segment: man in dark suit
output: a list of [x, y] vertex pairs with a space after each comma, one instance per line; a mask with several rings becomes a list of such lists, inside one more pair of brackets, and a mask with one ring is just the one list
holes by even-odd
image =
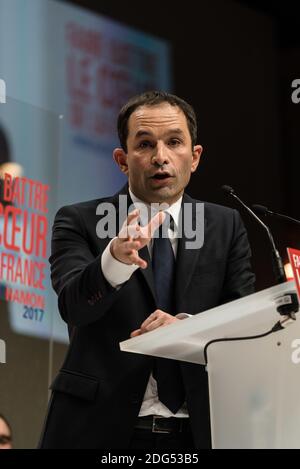
[[[53, 228], [51, 267], [53, 286], [58, 295], [59, 310], [70, 330], [70, 347], [63, 365], [52, 385], [52, 395], [40, 445], [42, 448], [208, 448], [210, 444], [209, 413], [207, 377], [204, 366], [121, 352], [118, 343], [129, 338], [184, 319], [188, 315], [192, 315], [254, 292], [254, 277], [250, 265], [250, 250], [245, 229], [236, 211], [209, 203], [204, 204], [204, 220], [197, 226], [197, 207], [203, 205], [183, 192], [201, 157], [202, 147], [196, 144], [197, 133], [195, 112], [186, 102], [175, 96], [160, 92], [149, 92], [132, 99], [122, 109], [119, 115], [118, 126], [121, 148], [114, 150], [114, 158], [119, 167], [128, 177], [128, 185], [114, 196], [64, 207], [58, 211]], [[145, 204], [146, 210], [133, 210], [122, 223], [117, 225], [116, 236], [103, 237], [105, 209], [113, 208], [116, 214], [105, 219], [108, 224], [119, 220], [120, 196], [130, 205]], [[204, 244], [195, 248], [188, 248], [186, 230], [179, 230], [187, 206], [192, 209], [191, 223], [204, 232]], [[153, 214], [149, 207], [152, 203], [166, 204], [167, 209]], [[164, 242], [162, 236], [154, 237], [159, 225], [164, 226], [166, 235]]]

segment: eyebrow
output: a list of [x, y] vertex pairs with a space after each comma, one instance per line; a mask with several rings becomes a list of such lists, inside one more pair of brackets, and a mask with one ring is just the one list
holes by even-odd
[[[140, 130], [135, 134], [135, 138], [138, 138], [148, 136], [153, 136], [153, 133], [150, 131], [144, 130]], [[180, 135], [184, 135], [184, 132], [179, 128], [173, 128], [175, 129], [171, 129], [166, 132], [166, 135], [175, 135], [173, 134]]]

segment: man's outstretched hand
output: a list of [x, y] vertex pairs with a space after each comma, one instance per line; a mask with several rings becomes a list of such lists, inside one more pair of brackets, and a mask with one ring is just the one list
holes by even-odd
[[110, 246], [110, 251], [113, 257], [122, 262], [130, 265], [134, 264], [143, 269], [147, 268], [147, 262], [140, 257], [138, 251], [149, 243], [155, 231], [163, 222], [165, 218], [165, 212], [159, 212], [155, 215], [153, 217], [148, 224], [144, 226], [140, 226], [137, 222], [139, 214], [139, 210], [136, 209], [128, 215], [117, 237], [112, 242]]

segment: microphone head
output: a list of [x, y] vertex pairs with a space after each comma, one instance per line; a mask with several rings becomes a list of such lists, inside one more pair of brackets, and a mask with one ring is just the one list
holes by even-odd
[[230, 195], [233, 195], [235, 193], [233, 188], [232, 187], [227, 185], [223, 185], [221, 188], [224, 192]]
[[256, 212], [260, 214], [267, 215], [268, 213], [268, 208], [264, 206], [256, 204], [254, 205], [252, 205], [252, 207], [254, 210]]

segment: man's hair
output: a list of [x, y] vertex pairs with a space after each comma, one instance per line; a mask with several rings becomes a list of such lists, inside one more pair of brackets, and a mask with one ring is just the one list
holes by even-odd
[[124, 151], [127, 152], [127, 140], [129, 131], [128, 128], [128, 122], [131, 115], [138, 107], [145, 106], [155, 106], [163, 103], [167, 103], [173, 106], [177, 106], [185, 115], [192, 142], [192, 148], [197, 143], [197, 123], [195, 111], [190, 104], [177, 96], [161, 91], [149, 91], [133, 97], [121, 108], [118, 118], [118, 133], [121, 146]]

